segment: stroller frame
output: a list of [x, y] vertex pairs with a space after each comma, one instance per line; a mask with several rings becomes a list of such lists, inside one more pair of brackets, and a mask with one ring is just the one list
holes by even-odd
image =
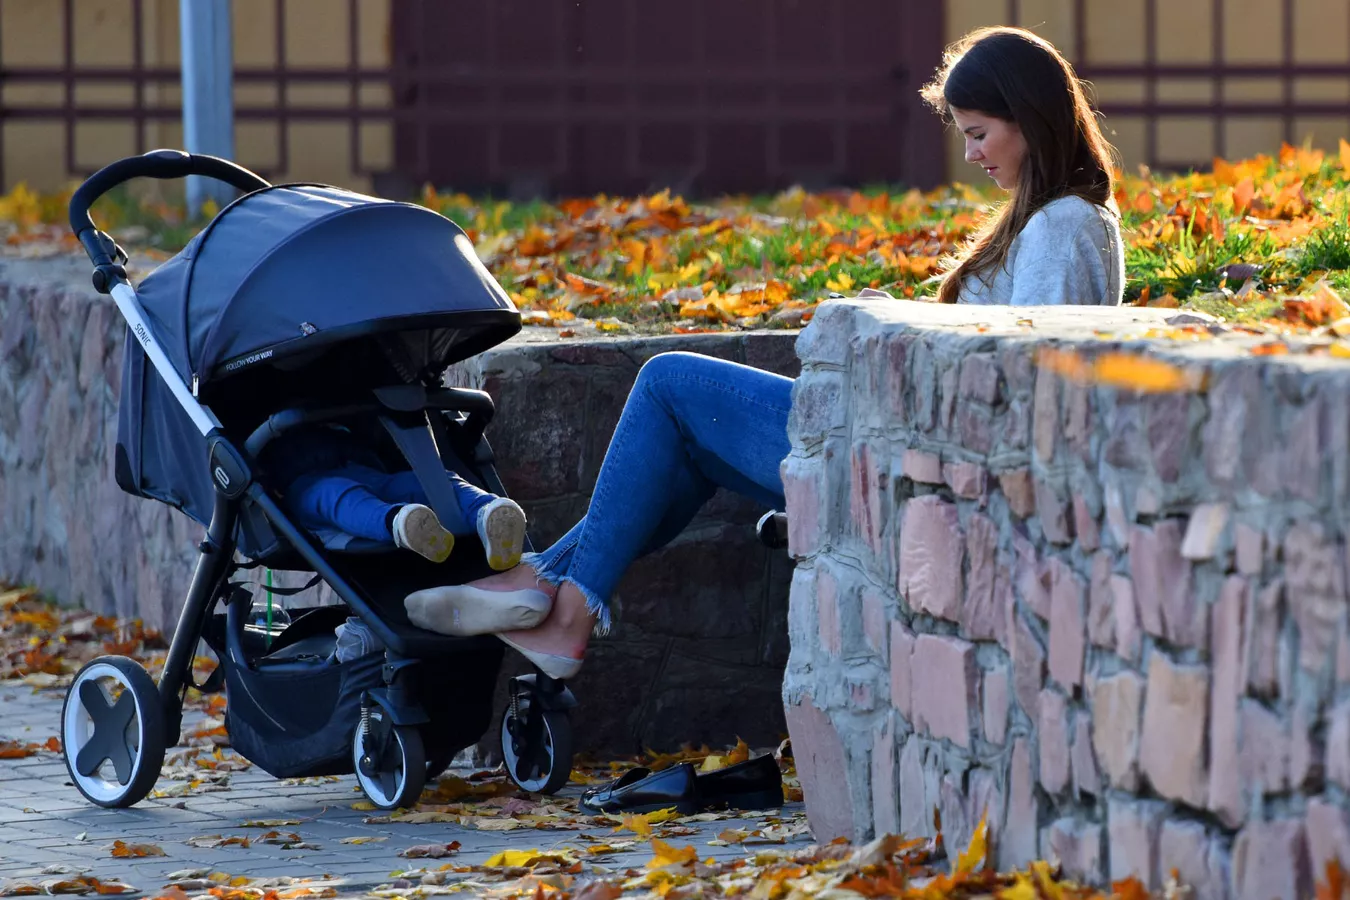
[[[365, 691], [353, 738], [353, 766], [363, 789], [377, 806], [392, 808], [415, 804], [426, 778], [439, 773], [451, 760], [427, 760], [417, 728], [429, 721], [417, 693], [418, 648], [434, 650], [438, 644], [485, 640], [500, 654], [500, 645], [488, 638], [455, 639], [423, 632], [413, 639], [391, 627], [305, 533], [290, 520], [257, 477], [254, 461], [269, 442], [293, 427], [356, 415], [376, 415], [421, 476], [416, 456], [443, 461], [431, 434], [446, 410], [463, 415], [449, 439], [479, 464], [493, 462], [482, 432], [493, 416], [492, 398], [480, 391], [410, 385], [374, 389], [374, 401], [326, 408], [294, 408], [274, 413], [255, 429], [242, 448], [227, 436], [218, 417], [194, 395], [155, 338], [123, 265], [128, 257], [112, 238], [95, 228], [87, 210], [96, 199], [116, 185], [135, 177], [172, 178], [203, 176], [220, 179], [246, 193], [271, 186], [256, 174], [225, 160], [173, 150], [159, 150], [115, 162], [96, 173], [75, 192], [70, 205], [71, 226], [93, 264], [93, 287], [111, 296], [148, 359], [207, 443], [214, 492], [211, 516], [158, 685], [137, 662], [124, 657], [101, 657], [83, 667], [71, 687], [62, 712], [64, 757], [73, 783], [90, 801], [105, 807], [127, 807], [146, 797], [158, 777], [166, 746], [178, 743], [188, 687], [212, 693], [224, 686], [225, 658], [202, 686], [192, 680], [193, 657], [220, 600], [226, 600], [228, 628], [251, 595], [230, 585], [229, 577], [242, 566], [234, 561], [237, 527], [246, 504], [254, 505], [275, 532], [385, 644], [380, 686]], [[502, 730], [503, 749], [511, 776], [525, 789], [551, 793], [567, 782], [573, 754], [569, 711], [577, 702], [566, 685], [539, 672], [513, 678]], [[491, 465], [479, 467], [484, 481], [496, 494], [505, 493]], [[110, 677], [121, 686], [115, 699], [96, 680]], [[107, 762], [115, 769], [115, 781], [98, 776]], [[436, 489], [422, 480], [436, 506]]]

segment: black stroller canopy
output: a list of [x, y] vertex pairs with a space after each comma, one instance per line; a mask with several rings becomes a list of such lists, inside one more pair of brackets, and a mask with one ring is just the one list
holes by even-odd
[[274, 363], [354, 337], [399, 332], [409, 374], [434, 372], [500, 342], [520, 330], [519, 315], [508, 297], [478, 259], [467, 236], [453, 222], [423, 207], [375, 198], [325, 186], [293, 185], [257, 190], [228, 207], [181, 251], [143, 280], [136, 290], [150, 327], [186, 383], [201, 391], [211, 382], [260, 363]]

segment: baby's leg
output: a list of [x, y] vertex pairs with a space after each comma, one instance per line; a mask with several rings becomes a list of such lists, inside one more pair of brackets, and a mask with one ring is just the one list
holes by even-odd
[[354, 536], [374, 541], [392, 543], [391, 522], [397, 508], [379, 497], [369, 486], [345, 470], [306, 474], [295, 480], [285, 491], [286, 505], [302, 526], [311, 530], [335, 529]]
[[[526, 519], [523, 511], [514, 501], [483, 491], [453, 472], [446, 472], [456, 499], [458, 520], [441, 522], [455, 536], [477, 535], [482, 543], [489, 566], [498, 571], [511, 568], [519, 562], [526, 534]], [[426, 494], [412, 471], [391, 474], [380, 487], [381, 495], [390, 501], [427, 503]]]

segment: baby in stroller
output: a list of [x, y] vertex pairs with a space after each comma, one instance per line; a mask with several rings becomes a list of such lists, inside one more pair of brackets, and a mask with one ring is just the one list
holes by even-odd
[[513, 500], [481, 490], [452, 471], [446, 471], [458, 506], [458, 521], [440, 522], [413, 470], [388, 472], [368, 445], [345, 428], [335, 425], [311, 425], [288, 432], [267, 448], [262, 460], [284, 505], [298, 523], [315, 534], [328, 549], [343, 550], [362, 540], [370, 547], [392, 546], [412, 551], [433, 562], [444, 562], [453, 550], [455, 538], [477, 533], [490, 568], [501, 572], [518, 564], [523, 549], [527, 525], [524, 511]]

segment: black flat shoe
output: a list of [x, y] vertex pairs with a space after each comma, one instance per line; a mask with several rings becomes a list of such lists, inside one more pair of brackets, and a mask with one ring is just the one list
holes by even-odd
[[697, 775], [697, 792], [703, 809], [725, 806], [734, 809], [757, 810], [783, 807], [784, 801], [781, 772], [773, 755], [763, 755], [725, 768]]
[[619, 813], [643, 813], [673, 807], [681, 814], [693, 814], [699, 807], [696, 773], [689, 763], [681, 763], [654, 774], [645, 767], [634, 768], [610, 785], [585, 792], [580, 801], [581, 810], [594, 814]]

